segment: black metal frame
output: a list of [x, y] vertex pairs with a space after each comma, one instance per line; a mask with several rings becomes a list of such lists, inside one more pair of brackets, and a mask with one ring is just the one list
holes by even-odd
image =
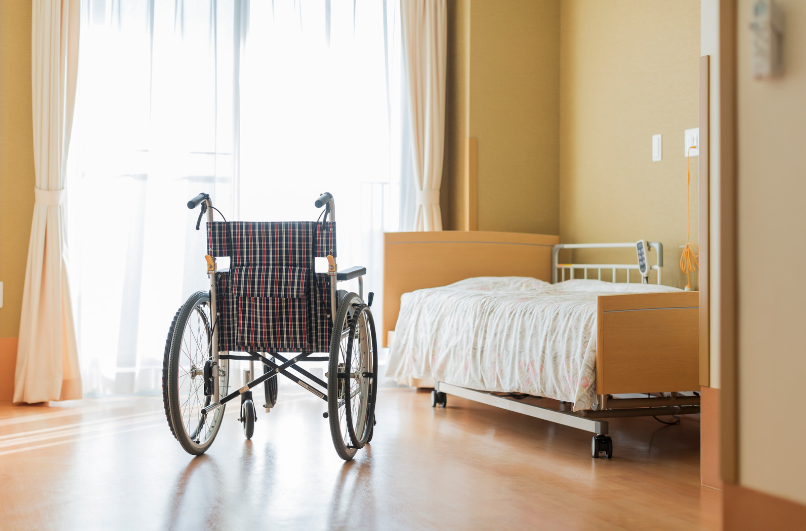
[[[307, 361], [324, 361], [330, 358], [310, 358], [312, 353], [301, 354], [289, 360], [276, 353], [270, 353], [271, 356], [280, 360], [283, 364], [277, 365], [264, 356], [256, 352], [250, 351], [248, 355], [236, 354], [220, 354], [219, 359], [254, 361], [261, 362], [271, 370], [256, 378], [241, 388], [229, 394], [220, 400], [218, 404], [222, 405], [245, 393], [250, 392], [253, 388], [278, 374], [285, 376], [322, 400], [327, 401], [327, 383], [297, 365], [298, 362]], [[288, 372], [289, 368], [304, 376], [325, 389], [324, 393], [313, 387], [295, 375]]]

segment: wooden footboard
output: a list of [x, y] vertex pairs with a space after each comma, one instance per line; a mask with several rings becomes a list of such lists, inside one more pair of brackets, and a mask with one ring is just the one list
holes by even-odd
[[621, 294], [598, 297], [596, 378], [597, 394], [647, 393], [699, 390], [698, 304], [699, 292], [674, 292], [669, 293]]

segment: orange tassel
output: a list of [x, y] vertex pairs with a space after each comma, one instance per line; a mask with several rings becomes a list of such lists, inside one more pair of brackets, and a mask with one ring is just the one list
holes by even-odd
[[[695, 271], [699, 264], [698, 260], [699, 256], [699, 250], [697, 246], [689, 242], [690, 236], [690, 157], [687, 157], [687, 224], [687, 242], [683, 250], [680, 262], [680, 269], [686, 274], [687, 280], [686, 290], [691, 290], [689, 273]], [[697, 146], [688, 147], [689, 153], [692, 148]]]

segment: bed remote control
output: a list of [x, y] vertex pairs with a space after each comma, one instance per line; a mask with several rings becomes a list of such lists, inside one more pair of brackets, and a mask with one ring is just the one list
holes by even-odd
[[642, 283], [647, 284], [649, 283], [649, 273], [650, 269], [647, 257], [647, 246], [645, 240], [639, 240], [636, 244], [638, 265], [640, 274], [642, 279]]

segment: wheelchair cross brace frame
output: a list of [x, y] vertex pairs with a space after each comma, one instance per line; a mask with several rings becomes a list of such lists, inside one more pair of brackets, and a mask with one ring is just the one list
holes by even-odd
[[[273, 369], [248, 383], [241, 388], [229, 394], [216, 403], [211, 404], [202, 409], [202, 415], [206, 415], [239, 396], [249, 391], [255, 387], [278, 374], [282, 374], [321, 399], [327, 401], [327, 394], [312, 387], [296, 376], [288, 373], [287, 369], [292, 369], [312, 379], [318, 384], [327, 387], [324, 382], [295, 364], [300, 361], [308, 361], [307, 358], [313, 353], [304, 353], [285, 361], [283, 357], [275, 353], [274, 357], [280, 358], [283, 362], [280, 366], [273, 363], [265, 357], [255, 352], [250, 352], [248, 356], [242, 355], [220, 354], [219, 359], [258, 361]], [[348, 374], [341, 378], [349, 378]]]
[[[275, 371], [267, 373], [272, 376], [276, 374], [282, 374], [313, 394], [326, 401], [327, 395], [312, 387], [296, 376], [287, 372], [285, 369], [280, 369], [281, 366], [274, 363], [259, 353], [250, 351], [248, 355], [231, 355], [233, 354], [220, 355], [220, 359], [252, 361], [258, 361]], [[304, 369], [295, 364], [288, 367], [293, 370], [308, 378], [321, 387], [327, 390], [327, 383], [317, 377]], [[290, 361], [276, 353], [270, 353], [271, 356], [277, 358], [284, 363]], [[321, 358], [311, 359], [306, 357], [297, 361], [321, 361]], [[260, 383], [258, 382], [249, 382], [252, 383]]]

